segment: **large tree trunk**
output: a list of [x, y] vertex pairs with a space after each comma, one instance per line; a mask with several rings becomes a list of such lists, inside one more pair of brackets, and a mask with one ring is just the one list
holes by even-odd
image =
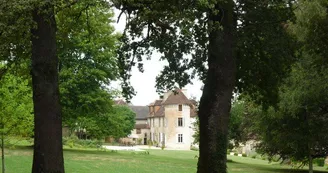
[[36, 24], [36, 28], [32, 29], [32, 68], [31, 72], [32, 76], [34, 112], [35, 117], [34, 142], [34, 151], [32, 173], [64, 173], [64, 168], [62, 144], [62, 130], [61, 109], [59, 103], [58, 69], [58, 58], [56, 52], [56, 23], [54, 13], [53, 1], [43, 1], [33, 12], [33, 19]]
[[[232, 93], [235, 85], [235, 77], [236, 69], [234, 51], [234, 30], [233, 8], [234, 2], [232, 0], [222, 1], [215, 6], [216, 11], [209, 11], [209, 46], [208, 65], [209, 67], [202, 96], [200, 102], [199, 110], [200, 128], [200, 153], [198, 163], [198, 168], [197, 173], [227, 173], [226, 160], [228, 127], [229, 119], [229, 114], [231, 106]], [[220, 23], [223, 29], [218, 28], [216, 23]]]
[[311, 154], [309, 154], [309, 173], [313, 173], [313, 159]]

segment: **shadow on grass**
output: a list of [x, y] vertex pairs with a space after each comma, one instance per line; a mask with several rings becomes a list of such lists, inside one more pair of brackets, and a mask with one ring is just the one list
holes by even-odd
[[[310, 171], [306, 170], [294, 169], [290, 168], [292, 169], [276, 169], [283, 173], [307, 173]], [[314, 170], [314, 173], [327, 173], [327, 171], [320, 171]]]
[[[306, 173], [310, 172], [308, 170], [292, 168], [276, 168], [272, 167], [269, 165], [261, 165], [245, 163], [238, 162], [230, 160], [229, 162], [228, 160], [229, 165], [232, 170], [245, 170], [245, 172], [249, 172], [272, 173]], [[314, 170], [314, 173], [327, 173], [327, 171], [322, 171]]]
[[101, 154], [105, 155], [112, 154], [121, 154], [114, 150], [104, 150], [90, 149], [86, 149], [70, 148], [66, 148], [65, 147], [64, 152], [67, 152], [79, 154], [83, 153], [84, 154]]
[[26, 146], [16, 145], [12, 145], [14, 146], [4, 147], [10, 149], [27, 150], [33, 150], [33, 145]]

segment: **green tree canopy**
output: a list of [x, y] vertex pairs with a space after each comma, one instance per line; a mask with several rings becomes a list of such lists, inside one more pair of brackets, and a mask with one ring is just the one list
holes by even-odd
[[31, 137], [32, 135], [34, 123], [33, 118], [33, 112], [32, 95], [31, 88], [28, 83], [29, 80], [9, 74], [5, 74], [0, 82], [0, 110], [1, 108], [0, 115], [0, 122], [1, 134], [6, 136], [13, 135], [17, 135], [27, 137]]
[[328, 153], [328, 145], [327, 140], [328, 136], [325, 132], [328, 130], [326, 125], [328, 122], [328, 77], [327, 58], [326, 49], [328, 45], [324, 34], [328, 33], [327, 23], [328, 19], [327, 10], [328, 5], [327, 1], [316, 0], [314, 1], [298, 1], [295, 5], [295, 21], [288, 24], [288, 28], [298, 41], [300, 46], [296, 53], [298, 57], [297, 61], [293, 64], [291, 72], [281, 85], [279, 91], [279, 101], [276, 108], [272, 107], [266, 111], [263, 111], [260, 106], [253, 109], [262, 111], [255, 111], [251, 116], [253, 120], [252, 126], [253, 132], [257, 133], [257, 139], [261, 142], [258, 147], [260, 152], [269, 154], [270, 156], [279, 155], [283, 158], [288, 158], [305, 163], [309, 163], [309, 172], [313, 172], [312, 159], [319, 157], [326, 157]]
[[84, 134], [84, 133], [89, 137], [95, 139], [103, 139], [106, 137], [112, 137], [117, 139], [123, 137], [125, 137], [130, 134], [134, 127], [135, 123], [135, 114], [129, 107], [125, 106], [113, 106], [113, 109], [107, 113], [99, 114], [96, 116], [82, 117], [78, 117], [75, 122], [75, 130], [80, 131]]
[[56, 16], [58, 26], [57, 39], [59, 62], [59, 74], [60, 78], [59, 83], [61, 95], [61, 103], [63, 111], [63, 119], [65, 124], [73, 127], [77, 118], [99, 116], [106, 114], [110, 111], [113, 97], [110, 90], [106, 88], [112, 81], [118, 78], [118, 74], [116, 58], [116, 50], [118, 43], [118, 35], [114, 33], [114, 29], [111, 23], [112, 21], [113, 13], [106, 4], [95, 1], [81, 1], [73, 6], [59, 11]]
[[[257, 102], [269, 105], [277, 103], [278, 88], [283, 78], [287, 73], [293, 58], [293, 39], [287, 35], [284, 25], [293, 15], [290, 5], [291, 1], [283, 1], [237, 0], [191, 1], [187, 0], [181, 1], [132, 1], [121, 0], [114, 1], [117, 8], [128, 15], [128, 22], [122, 39], [123, 45], [119, 54], [120, 58], [121, 74], [124, 80], [128, 80], [131, 74], [125, 71], [130, 71], [132, 65], [138, 64], [139, 69], [143, 70], [141, 61], [152, 52], [152, 48], [162, 53], [161, 60], [166, 60], [168, 64], [157, 78], [156, 86], [160, 92], [177, 87], [182, 87], [189, 83], [191, 79], [197, 76], [205, 82], [199, 108], [200, 126], [200, 155], [198, 165], [198, 173], [205, 172], [226, 172], [226, 147], [228, 130], [229, 114], [231, 106], [232, 93], [234, 89], [240, 92], [248, 92]], [[130, 95], [130, 91], [127, 82], [124, 88], [125, 94]]]

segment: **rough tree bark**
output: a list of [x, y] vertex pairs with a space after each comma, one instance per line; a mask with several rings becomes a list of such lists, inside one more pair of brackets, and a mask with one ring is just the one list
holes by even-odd
[[[207, 77], [200, 102], [199, 110], [200, 126], [200, 154], [199, 156], [197, 173], [226, 173], [226, 157], [229, 114], [231, 106], [232, 93], [235, 85], [235, 78], [236, 68], [234, 52], [234, 27], [233, 10], [234, 2], [230, 0], [218, 2], [217, 3], [214, 10], [209, 12], [209, 41], [208, 68]], [[210, 27], [219, 23], [224, 28], [214, 27]]]
[[54, 12], [53, 1], [47, 1], [41, 1], [40, 5], [33, 11], [33, 19], [36, 24], [36, 28], [32, 29], [32, 70], [31, 68], [33, 91], [33, 97], [35, 121], [34, 138], [34, 151], [32, 173], [64, 173], [64, 166], [62, 144], [62, 130], [61, 109], [59, 103], [58, 69], [58, 58], [56, 52], [56, 24]]
[[309, 173], [313, 173], [313, 159], [311, 154], [309, 154]]

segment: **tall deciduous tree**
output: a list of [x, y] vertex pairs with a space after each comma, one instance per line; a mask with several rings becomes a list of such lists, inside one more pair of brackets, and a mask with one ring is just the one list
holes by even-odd
[[[214, 3], [214, 8], [209, 11], [209, 30], [208, 57], [208, 70], [202, 96], [200, 102], [198, 115], [200, 119], [200, 152], [197, 173], [211, 173], [226, 172], [226, 157], [228, 133], [229, 114], [231, 106], [232, 94], [235, 85], [236, 69], [236, 60], [234, 52], [235, 44], [235, 21], [233, 15], [234, 1], [228, 1], [218, 2]], [[219, 24], [221, 27], [214, 26]]]
[[[289, 30], [295, 35], [301, 46], [297, 52], [299, 55], [299, 60], [294, 64], [290, 75], [281, 87], [279, 94], [279, 109], [267, 116], [272, 123], [268, 126], [269, 129], [267, 134], [260, 133], [263, 141], [259, 148], [270, 155], [278, 154], [286, 158], [292, 158], [298, 161], [309, 164], [309, 172], [313, 173], [312, 159], [318, 157], [325, 157], [328, 153], [327, 135], [323, 132], [327, 131], [328, 116], [327, 83], [327, 64], [327, 41], [324, 39], [328, 30], [327, 25], [328, 18], [327, 11], [328, 4], [327, 1], [315, 0], [317, 1], [298, 1], [295, 5], [295, 15], [296, 19], [294, 23], [289, 23]], [[284, 145], [277, 143], [284, 141]], [[263, 122], [261, 124], [268, 124]]]
[[61, 95], [61, 103], [63, 110], [63, 123], [73, 128], [78, 117], [83, 119], [88, 118], [92, 119], [95, 117], [109, 113], [111, 109], [113, 94], [105, 87], [118, 77], [116, 57], [116, 48], [118, 44], [118, 35], [113, 33], [114, 29], [110, 20], [113, 16], [113, 12], [109, 8], [107, 4], [95, 1], [82, 1], [70, 7], [60, 10], [56, 16], [58, 27], [57, 37], [59, 60], [59, 74], [60, 78], [59, 83]]
[[[173, 1], [157, 2], [144, 0], [144, 1], [122, 1], [115, 1], [116, 7], [127, 14], [128, 20], [122, 41], [126, 43], [120, 54], [121, 67], [127, 70], [131, 70], [131, 65], [138, 63], [138, 67], [142, 70], [142, 55], [149, 55], [152, 47], [163, 54], [161, 60], [167, 60], [169, 65], [164, 68], [161, 75], [156, 80], [159, 91], [185, 86], [197, 74], [205, 83], [198, 113], [200, 120], [200, 155], [198, 163], [198, 173], [226, 173], [226, 153], [229, 117], [232, 95], [236, 82], [240, 91], [261, 91], [261, 101], [266, 97], [276, 96], [277, 88], [279, 82], [265, 77], [271, 74], [278, 79], [284, 75], [288, 67], [292, 51], [288, 52], [271, 46], [270, 41], [288, 44], [289, 37], [284, 37], [280, 40], [271, 34], [277, 32], [278, 35], [286, 35], [282, 24], [289, 19], [284, 10], [289, 8], [286, 1], [240, 1], [224, 0], [202, 1]], [[280, 65], [277, 69], [272, 68], [265, 76], [262, 75], [273, 62]], [[252, 46], [253, 42], [259, 42], [258, 47], [254, 48], [255, 53], [247, 51], [248, 46]], [[267, 25], [267, 29], [257, 35], [256, 29], [262, 24]], [[128, 79], [130, 74], [122, 71], [123, 79]], [[245, 33], [250, 26], [255, 28], [254, 31]], [[265, 87], [267, 82], [271, 80], [270, 89]], [[254, 62], [250, 63], [249, 58], [244, 57], [254, 57]], [[280, 56], [273, 61], [273, 56]], [[192, 58], [188, 58], [187, 54], [191, 54]], [[132, 90], [124, 90], [129, 94]], [[126, 84], [123, 89], [128, 89]], [[186, 71], [192, 70], [191, 74]]]
[[[154, 47], [164, 54], [163, 58], [169, 62], [169, 66], [164, 68], [162, 75], [157, 80], [161, 89], [176, 87], [174, 86], [182, 87], [190, 81], [189, 76], [186, 70], [192, 68], [199, 73], [204, 80], [205, 84], [199, 107], [200, 135], [200, 155], [198, 163], [198, 173], [207, 172], [205, 173], [226, 172], [226, 152], [229, 115], [233, 89], [235, 85], [236, 65], [234, 51], [235, 45], [235, 36], [234, 1], [218, 1], [208, 2], [202, 1], [196, 4], [188, 1], [169, 1], [164, 3], [144, 2], [139, 4], [130, 3], [126, 1], [118, 3], [117, 7], [128, 13], [131, 21], [127, 25], [125, 39], [132, 39], [143, 36], [143, 29], [147, 27], [148, 31], [141, 42], [130, 43], [129, 40], [123, 40], [128, 42], [121, 56], [121, 61], [124, 66], [126, 63], [136, 63], [123, 58], [132, 55], [137, 57], [138, 61], [142, 61], [142, 55], [147, 52], [141, 48]], [[196, 48], [191, 61], [183, 60], [185, 54], [192, 53], [192, 48]], [[206, 61], [208, 68], [204, 67], [204, 61]], [[132, 52], [125, 52], [131, 48]], [[130, 68], [128, 64], [127, 69]]]
[[2, 160], [2, 173], [5, 173], [5, 154], [4, 150], [5, 146], [5, 142], [8, 138], [7, 137], [11, 135], [15, 135], [26, 136], [30, 137], [33, 131], [32, 98], [32, 94], [30, 86], [28, 84], [28, 80], [13, 75], [5, 74], [0, 82], [0, 125], [0, 139], [1, 143], [0, 144], [1, 150], [2, 156], [1, 154]]
[[[48, 1], [44, 0], [14, 1], [5, 0], [0, 6], [0, 12], [1, 16], [0, 23], [0, 36], [1, 40], [0, 47], [0, 60], [5, 62], [5, 66], [0, 68], [0, 79], [11, 64], [17, 63], [17, 60], [28, 58], [32, 56], [31, 69], [33, 88], [33, 96], [35, 119], [35, 139], [33, 165], [32, 172], [44, 172], [48, 173], [59, 172], [64, 172], [61, 131], [62, 129], [61, 119], [62, 117], [59, 103], [58, 72], [59, 69], [57, 51], [63, 50], [60, 55], [68, 55], [70, 50], [64, 49], [56, 46], [56, 37], [63, 38], [58, 41], [63, 41], [64, 47], [68, 46], [71, 36], [56, 35], [57, 24], [54, 16], [64, 10], [59, 19], [65, 18], [65, 15], [70, 16], [57, 28], [61, 29], [62, 34], [68, 33], [63, 29], [69, 29], [71, 22], [66, 20], [74, 20], [69, 12], [75, 13], [77, 8], [75, 8], [71, 11], [68, 10], [75, 4], [80, 3], [78, 7], [83, 14], [82, 17], [77, 13], [76, 19], [80, 17], [84, 19], [86, 24], [84, 26], [88, 32], [81, 33], [78, 38], [82, 40], [74, 40], [74, 44], [75, 48], [79, 47], [77, 52], [80, 54], [88, 55], [88, 51], [98, 50], [98, 59], [92, 59], [100, 64], [109, 62], [107, 61], [102, 62], [108, 54], [113, 54], [112, 50], [108, 51], [107, 47], [116, 47], [106, 39], [107, 34], [95, 36], [102, 43], [94, 45], [89, 42], [85, 42], [88, 34], [101, 27], [106, 32], [112, 33], [112, 27], [105, 28], [105, 25], [99, 25], [94, 28], [90, 27], [88, 17], [97, 14], [97, 10], [91, 11], [90, 15], [84, 15], [85, 10], [88, 14], [88, 7], [100, 4], [108, 8], [98, 9], [102, 12], [109, 8], [108, 2], [100, 0], [90, 1], [70, 1], [52, 0]], [[102, 70], [91, 70], [96, 79], [102, 81], [96, 84], [107, 84], [107, 77], [116, 73], [108, 73], [108, 69], [110, 69], [114, 63], [109, 63], [101, 66]], [[101, 94], [107, 96], [109, 95], [102, 89]], [[81, 44], [81, 48], [76, 44]], [[114, 58], [109, 58], [111, 62]], [[67, 24], [67, 27], [61, 27]], [[102, 19], [106, 18], [105, 14]], [[81, 52], [85, 48], [87, 49]]]
[[37, 25], [31, 30], [32, 34], [32, 69], [31, 69], [33, 89], [33, 97], [35, 121], [34, 148], [32, 173], [64, 173], [64, 165], [62, 145], [62, 119], [61, 110], [59, 102], [58, 68], [58, 60], [56, 42], [56, 24], [54, 8], [55, 1], [39, 1], [40, 4], [36, 5], [36, 3], [32, 13], [34, 22]]
[[81, 117], [75, 122], [81, 122], [81, 126], [82, 124], [84, 125], [79, 127], [82, 128], [86, 130], [86, 135], [87, 135], [92, 138], [99, 139], [104, 139], [104, 138], [109, 136], [117, 139], [119, 138], [126, 137], [130, 134], [134, 127], [135, 123], [135, 114], [131, 109], [126, 106], [114, 106], [111, 110], [106, 113], [98, 114], [97, 116], [87, 117]]

